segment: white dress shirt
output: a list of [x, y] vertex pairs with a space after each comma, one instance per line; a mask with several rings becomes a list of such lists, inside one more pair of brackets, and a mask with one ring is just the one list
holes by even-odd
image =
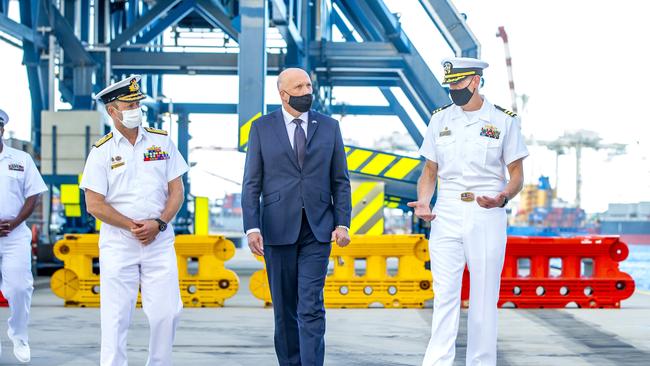
[[[300, 125], [303, 129], [306, 137], [307, 136], [308, 120], [308, 112], [302, 113], [300, 116], [296, 117], [293, 116], [282, 107], [282, 112], [287, 132], [292, 150], [294, 147], [294, 136], [296, 125], [293, 120], [297, 118], [302, 121]], [[258, 233], [262, 231], [258, 228], [253, 228], [248, 230], [245, 234], [248, 235], [252, 233]], [[339, 226], [348, 230], [350, 230], [345, 226]]]
[[[287, 131], [289, 139], [292, 149], [294, 148], [294, 136], [296, 125], [293, 121], [296, 117], [294, 117], [290, 114], [282, 107], [282, 111]], [[306, 137], [307, 135], [307, 128], [308, 112], [306, 112], [296, 118], [302, 120], [301, 125], [304, 131]]]
[[81, 189], [88, 189], [105, 196], [105, 201], [122, 214], [131, 219], [152, 219], [159, 218], [163, 211], [168, 198], [168, 183], [187, 172], [189, 167], [169, 136], [148, 132], [140, 126], [134, 146], [116, 129], [112, 130], [113, 137], [98, 147], [93, 147], [87, 159], [80, 186]]
[[[12, 220], [17, 217], [27, 198], [47, 191], [48, 189], [30, 155], [22, 151], [10, 147], [5, 144], [0, 155], [0, 194], [2, 194], [2, 200], [0, 200], [0, 219], [5, 220]], [[19, 226], [10, 232], [9, 236], [5, 239], [10, 240], [14, 238], [23, 238], [27, 236], [31, 237], [31, 232], [23, 221]]]
[[506, 184], [506, 169], [509, 164], [517, 160], [529, 156], [520, 126], [520, 120], [501, 111], [484, 97], [482, 106], [479, 110], [469, 114], [464, 112], [461, 107], [453, 105], [433, 115], [430, 122], [422, 145], [419, 152], [424, 157], [438, 164], [439, 185], [441, 190], [460, 191], [502, 191]]

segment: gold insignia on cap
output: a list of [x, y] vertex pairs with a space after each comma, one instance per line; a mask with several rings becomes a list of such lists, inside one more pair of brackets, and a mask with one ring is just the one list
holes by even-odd
[[445, 74], [450, 74], [453, 66], [452, 63], [447, 61], [447, 62], [443, 63], [445, 64], [443, 65]]
[[131, 92], [135, 92], [139, 91], [139, 85], [136, 79], [137, 78], [133, 78], [130, 83], [129, 87], [129, 91]]

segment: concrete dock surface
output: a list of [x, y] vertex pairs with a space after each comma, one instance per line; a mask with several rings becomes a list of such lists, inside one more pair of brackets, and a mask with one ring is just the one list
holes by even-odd
[[[500, 309], [499, 348], [499, 365], [608, 365], [650, 365], [650, 293], [638, 291], [633, 297], [623, 302], [623, 309], [542, 309], [536, 310]], [[271, 309], [266, 308], [248, 292], [249, 270], [253, 270], [254, 265], [240, 270], [240, 289], [237, 295], [227, 301], [224, 308], [183, 309], [174, 349], [174, 365], [265, 366], [277, 365], [273, 344], [273, 315]], [[431, 308], [419, 309], [331, 309], [327, 311], [326, 366], [385, 366], [420, 365], [428, 340], [431, 322]], [[32, 349], [32, 365], [97, 365], [99, 361], [100, 324], [99, 309], [87, 308], [65, 308], [62, 301], [49, 290], [49, 278], [41, 277], [36, 280], [30, 331], [30, 342]], [[143, 311], [139, 308], [135, 313], [129, 335], [128, 349], [130, 365], [144, 365], [146, 361], [149, 331]], [[9, 308], [1, 308], [0, 336], [2, 343], [1, 365], [16, 365], [10, 342], [6, 335], [6, 320], [9, 314]], [[462, 312], [455, 365], [464, 365], [466, 344], [466, 310]]]

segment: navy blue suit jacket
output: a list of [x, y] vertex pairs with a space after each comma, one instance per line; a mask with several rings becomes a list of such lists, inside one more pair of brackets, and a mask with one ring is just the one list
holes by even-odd
[[303, 206], [313, 234], [319, 242], [330, 242], [332, 231], [340, 225], [349, 227], [351, 218], [351, 191], [345, 151], [338, 121], [312, 110], [308, 112], [306, 153], [302, 171], [299, 167], [295, 153], [291, 146], [282, 112], [283, 111], [279, 109], [261, 117], [252, 124], [249, 138], [242, 192], [242, 201], [244, 229], [260, 228], [266, 245], [286, 245], [296, 243], [300, 232]]

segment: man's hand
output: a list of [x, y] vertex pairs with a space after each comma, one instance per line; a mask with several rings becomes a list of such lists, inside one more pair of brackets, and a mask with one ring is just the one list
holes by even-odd
[[131, 228], [132, 233], [142, 244], [146, 245], [150, 244], [156, 237], [160, 231], [159, 229], [159, 225], [156, 221], [152, 220], [133, 220], [133, 224], [137, 227]]
[[432, 210], [429, 203], [417, 201], [413, 202], [409, 202], [407, 206], [415, 209], [414, 212], [417, 217], [423, 220], [428, 222], [433, 221], [436, 217], [436, 215], [432, 213]]
[[15, 223], [11, 220], [0, 220], [0, 237], [6, 237], [14, 230], [16, 226]]
[[259, 256], [264, 256], [264, 251], [263, 238], [260, 232], [253, 232], [249, 234], [248, 233], [247, 239], [248, 237], [248, 245], [252, 253]]
[[350, 238], [348, 230], [346, 228], [338, 227], [332, 232], [332, 234], [331, 241], [336, 242], [336, 244], [340, 246], [340, 247], [344, 247], [348, 245], [350, 242]]
[[493, 198], [486, 196], [480, 196], [476, 198], [477, 203], [482, 207], [486, 209], [501, 207], [504, 203], [507, 196], [502, 192]]

